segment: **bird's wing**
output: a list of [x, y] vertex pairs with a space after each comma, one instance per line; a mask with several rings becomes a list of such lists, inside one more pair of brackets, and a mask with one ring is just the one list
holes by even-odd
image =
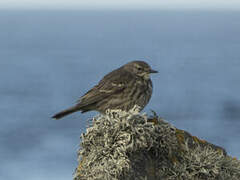
[[90, 105], [100, 101], [105, 98], [114, 94], [120, 93], [127, 87], [129, 78], [130, 75], [131, 77], [131, 73], [118, 69], [114, 71], [113, 71], [105, 76], [104, 77], [100, 82], [85, 94], [78, 100], [78, 106], [82, 107]]

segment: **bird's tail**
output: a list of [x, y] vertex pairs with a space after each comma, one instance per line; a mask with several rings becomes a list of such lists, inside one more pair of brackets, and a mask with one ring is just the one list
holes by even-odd
[[77, 106], [72, 106], [74, 107], [71, 107], [58, 113], [51, 117], [54, 118], [57, 120], [65, 116], [75, 112], [80, 110], [79, 109]]

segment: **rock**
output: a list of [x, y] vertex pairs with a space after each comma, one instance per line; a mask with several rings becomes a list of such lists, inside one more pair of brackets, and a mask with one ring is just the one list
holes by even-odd
[[144, 114], [134, 113], [126, 113], [122, 112], [114, 113], [111, 112], [106, 115], [101, 115], [93, 118], [92, 126], [88, 128], [86, 133], [81, 135], [81, 147], [78, 154], [79, 158], [79, 163], [74, 175], [74, 180], [164, 180], [240, 180], [240, 161], [227, 155], [226, 151], [223, 148], [219, 147], [193, 136], [187, 132], [174, 127], [161, 118], [156, 116], [148, 117]]

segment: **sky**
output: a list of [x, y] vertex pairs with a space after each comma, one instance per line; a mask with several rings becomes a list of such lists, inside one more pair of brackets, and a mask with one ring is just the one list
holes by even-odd
[[0, 8], [4, 9], [5, 8], [18, 8], [37, 9], [41, 8], [60, 9], [68, 8], [77, 9], [157, 9], [198, 9], [230, 9], [235, 10], [240, 9], [240, 0], [199, 0], [195, 1], [191, 0], [120, 0], [63, 0], [50, 0], [52, 1], [46, 0], [0, 0]]

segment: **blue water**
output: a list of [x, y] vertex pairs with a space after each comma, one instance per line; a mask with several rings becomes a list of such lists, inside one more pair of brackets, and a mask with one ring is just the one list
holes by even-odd
[[154, 89], [151, 101], [144, 111], [148, 112], [152, 109], [176, 127], [186, 130], [192, 134], [225, 148], [229, 155], [240, 158], [240, 94], [240, 12], [180, 11], [54, 11], [7, 11], [0, 11], [0, 111], [1, 115], [0, 138], [0, 157], [2, 165], [0, 169], [0, 179], [10, 180], [14, 179], [25, 180], [62, 180], [71, 179], [74, 169], [77, 165], [77, 152], [80, 133], [85, 131], [87, 124], [87, 120], [97, 113], [93, 112], [84, 114], [76, 113], [60, 121], [56, 121], [49, 119], [53, 114], [73, 104], [79, 97], [100, 80], [103, 75], [131, 60], [138, 59], [147, 61], [152, 67], [160, 72], [152, 77]]

